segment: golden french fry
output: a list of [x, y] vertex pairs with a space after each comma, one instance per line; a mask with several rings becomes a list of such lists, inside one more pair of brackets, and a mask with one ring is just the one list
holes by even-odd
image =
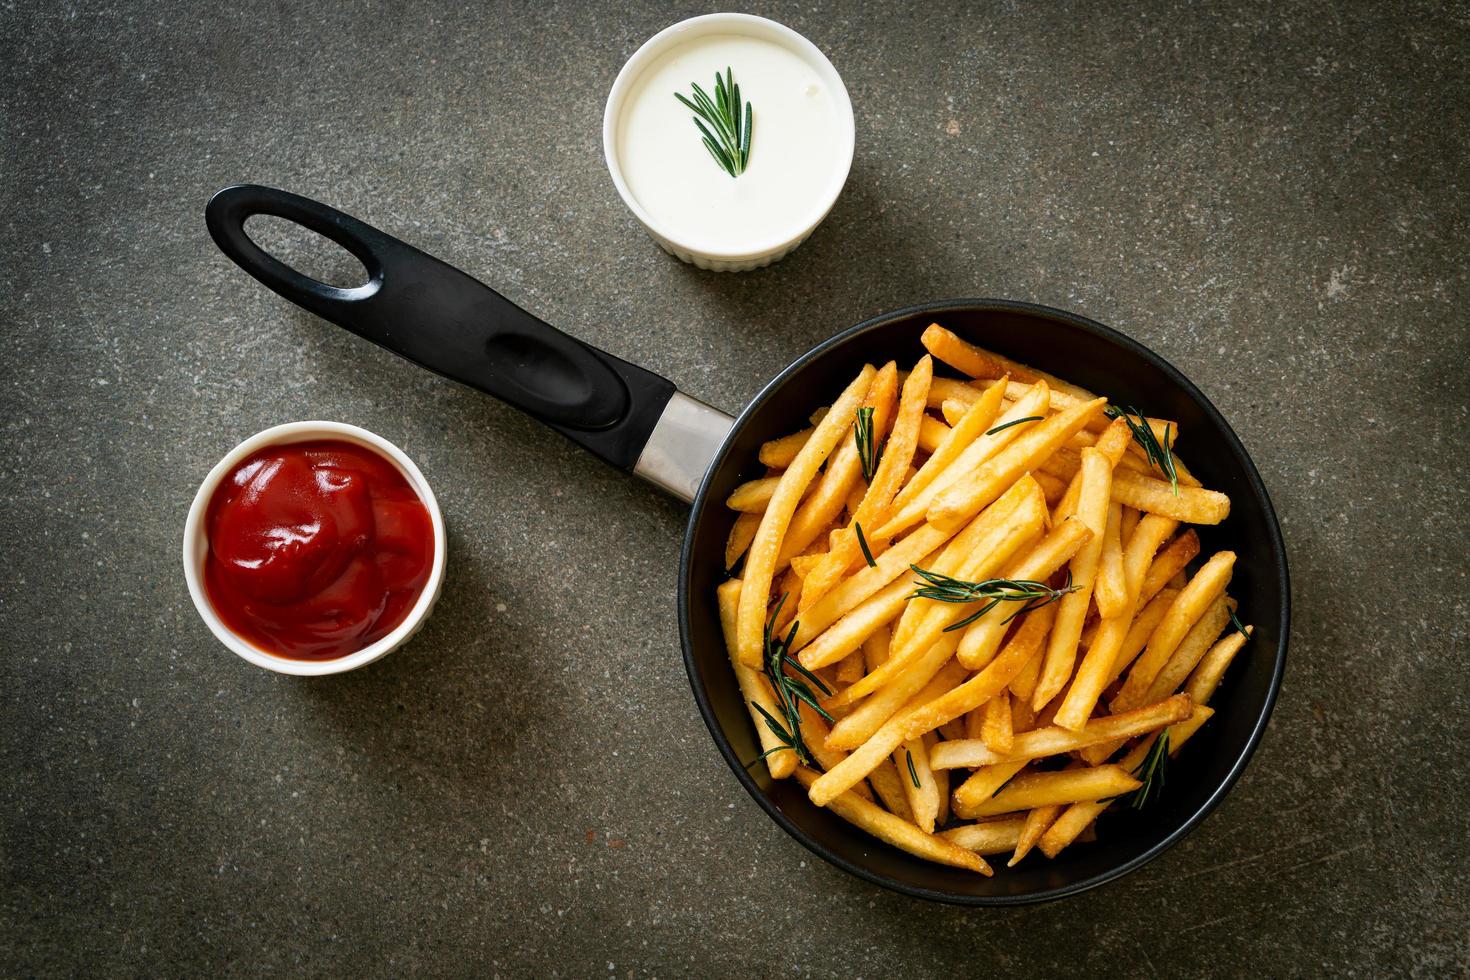
[[893, 537], [905, 529], [923, 521], [932, 502], [956, 484], [969, 479], [980, 467], [1037, 424], [1036, 420], [1045, 415], [1050, 393], [1043, 383], [1029, 390], [1013, 407], [1002, 414], [995, 426], [978, 436], [924, 487], [903, 503], [876, 533], [883, 538]]
[[1120, 766], [1105, 765], [1096, 767], [1017, 775], [993, 797], [972, 808], [973, 816], [982, 817], [1003, 814], [1045, 806], [1111, 798], [1134, 791], [1143, 784]]
[[1014, 867], [1034, 847], [1048, 827], [1056, 820], [1063, 810], [1063, 804], [1051, 804], [1034, 808], [1028, 812], [1011, 858], [1007, 862], [1007, 867]]
[[940, 802], [939, 788], [927, 761], [927, 749], [923, 738], [910, 740], [894, 753], [893, 760], [899, 771], [901, 778], [908, 777], [904, 785], [915, 824], [926, 833], [932, 833], [939, 818]]
[[[1030, 708], [1029, 699], [1020, 695], [1015, 695], [1012, 699], [1013, 719], [1012, 724], [1014, 733], [1032, 730], [1036, 727], [1037, 717], [1036, 713]], [[1027, 666], [1039, 663], [1039, 658], [1033, 658]], [[1022, 673], [1018, 677], [1023, 676], [1026, 671], [1024, 667]]]
[[834, 679], [839, 685], [849, 685], [861, 677], [865, 672], [863, 654], [862, 650], [856, 650], [837, 663]]
[[1114, 711], [1125, 711], [1146, 703], [1146, 696], [1155, 678], [1188, 632], [1224, 591], [1229, 582], [1236, 557], [1235, 552], [1223, 551], [1215, 554], [1199, 570], [1177, 597], [1151, 636], [1143, 653], [1131, 666], [1123, 687], [1111, 704]]
[[1163, 590], [1149, 601], [1137, 615], [1129, 627], [1125, 638], [1108, 671], [1104, 688], [1116, 681], [1143, 649], [1152, 634], [1177, 597], [1178, 590], [1170, 588]]
[[975, 384], [957, 379], [936, 376], [931, 384], [927, 405], [931, 409], [941, 409], [944, 401], [952, 401], [967, 405], [972, 405], [979, 401], [983, 389]]
[[780, 718], [780, 711], [774, 695], [757, 672], [740, 662], [735, 644], [737, 611], [742, 584], [740, 579], [730, 579], [718, 587], [717, 596], [720, 618], [727, 648], [742, 696], [752, 719], [762, 751], [769, 754], [764, 759], [773, 778], [783, 778], [790, 775], [797, 764], [794, 751], [782, 748], [783, 743], [769, 727], [764, 718], [756, 709], [757, 705], [773, 717]]
[[[1019, 721], [1024, 718], [1034, 720], [1035, 714], [1029, 703], [1040, 675], [1043, 656], [1032, 656], [1010, 682], [1008, 689], [1012, 696], [1013, 731], [1023, 731], [1030, 725], [1022, 726]], [[1046, 616], [1037, 638], [1038, 652], [1044, 652], [1047, 637], [1055, 616], [1055, 603], [1029, 613], [1033, 617]]]
[[[1181, 573], [1190, 561], [1199, 553], [1200, 545], [1197, 533], [1191, 528], [1182, 533], [1155, 555], [1151, 564], [1147, 565], [1146, 572], [1139, 585], [1139, 604], [1146, 604], [1177, 575]], [[1145, 521], [1158, 515], [1146, 515]], [[1184, 587], [1182, 582], [1178, 587]], [[1141, 522], [1140, 527], [1146, 526]]]
[[1027, 761], [1023, 760], [984, 767], [978, 770], [954, 791], [951, 802], [951, 809], [956, 816], [965, 819], [973, 819], [977, 814], [973, 811], [995, 796], [1000, 789], [1028, 765]]
[[1056, 696], [1071, 676], [1075, 664], [1079, 638], [1090, 602], [1100, 560], [1108, 514], [1112, 467], [1107, 456], [1097, 448], [1083, 449], [1080, 491], [1075, 517], [1087, 526], [1092, 535], [1078, 550], [1070, 563], [1072, 590], [1061, 599], [1055, 624], [1050, 635], [1041, 673], [1032, 697], [1032, 707], [1038, 710]]
[[[873, 836], [918, 857], [988, 875], [992, 872], [987, 863], [976, 854], [945, 839], [922, 831], [916, 826], [866, 800], [849, 790], [829, 800], [826, 805], [834, 813]], [[818, 780], [818, 774], [804, 767], [798, 767], [795, 776], [808, 789]]]
[[947, 740], [962, 739], [968, 737], [965, 732], [965, 720], [963, 717], [946, 723], [937, 729], [939, 736]]
[[1106, 456], [1111, 464], [1115, 467], [1119, 465], [1125, 455], [1128, 448], [1133, 445], [1131, 431], [1126, 422], [1121, 419], [1116, 419], [1097, 437], [1095, 448]]
[[1068, 483], [1042, 471], [1036, 470], [1030, 473], [1042, 488], [1048, 506], [1055, 507], [1064, 499], [1069, 487]]
[[812, 554], [795, 555], [791, 560], [791, 569], [800, 578], [804, 580], [810, 575], [811, 571], [817, 567], [825, 555], [825, 551]]
[[1102, 412], [1106, 400], [1097, 399], [1059, 413], [1031, 427], [972, 473], [934, 498], [927, 513], [929, 521], [941, 527], [950, 527], [965, 522], [998, 497], [1024, 473], [1052, 454], [1069, 436], [1082, 427], [1089, 418]]
[[1141, 512], [1134, 508], [1123, 506], [1122, 511], [1122, 517], [1120, 529], [1121, 538], [1125, 543], [1131, 539], [1136, 528], [1141, 519]]
[[1185, 636], [1153, 681], [1144, 697], [1144, 701], [1150, 703], [1171, 694], [1181, 686], [1228, 624], [1233, 605], [1223, 591]]
[[[989, 387], [969, 407], [964, 418], [958, 422], [915, 475], [904, 486], [892, 502], [891, 509], [896, 512], [905, 506], [952, 464], [977, 439], [985, 433], [1000, 412], [1004, 390], [1004, 383], [998, 382]], [[931, 379], [930, 390], [934, 388], [939, 379]]]
[[725, 570], [733, 569], [749, 547], [754, 538], [762, 516], [758, 514], [740, 514], [733, 524], [727, 542], [725, 553]]
[[857, 409], [864, 399], [876, 373], [871, 366], [866, 366], [840, 397], [782, 476], [781, 481], [765, 511], [751, 547], [744, 572], [737, 626], [737, 647], [741, 662], [750, 667], [758, 667], [761, 657], [767, 602], [787, 528], [808, 485], [842, 438], [850, 432]]
[[1057, 725], [1074, 731], [1082, 728], [1091, 716], [1100, 697], [1108, 682], [1108, 675], [1126, 639], [1130, 623], [1127, 615], [1101, 621], [1092, 643], [1072, 679], [1055, 719]]
[[994, 751], [1004, 754], [1010, 752], [1013, 746], [1014, 734], [1012, 726], [1013, 718], [1009, 694], [1007, 688], [1003, 688], [983, 704], [983, 721], [980, 737], [986, 745]]
[[774, 476], [755, 479], [742, 484], [736, 488], [726, 500], [726, 506], [732, 510], [759, 514], [764, 511], [779, 481], [779, 477]]
[[973, 403], [971, 402], [952, 399], [948, 399], [941, 404], [941, 414], [946, 424], [952, 427], [960, 423]]
[[1099, 615], [1103, 618], [1119, 617], [1125, 614], [1131, 602], [1124, 571], [1121, 531], [1122, 515], [1122, 505], [1110, 501], [1101, 546], [1098, 570], [1093, 592]]
[[[1162, 555], [1159, 550], [1179, 526], [1179, 522], [1159, 515], [1147, 514], [1140, 517], [1135, 523], [1133, 530], [1124, 540], [1124, 562], [1125, 579], [1130, 597], [1138, 607], [1145, 605], [1152, 596], [1142, 596], [1141, 591], [1148, 570]], [[1191, 528], [1180, 540], [1187, 537], [1194, 542], [1194, 550], [1189, 557], [1198, 551], [1198, 536]], [[1124, 507], [1123, 512], [1141, 513], [1133, 509]]]
[[918, 437], [918, 449], [925, 453], [931, 454], [937, 451], [950, 436], [951, 429], [941, 421], [932, 417], [926, 416], [921, 419]]
[[815, 426], [762, 444], [758, 454], [759, 461], [764, 465], [782, 470], [788, 467], [815, 431]]
[[[801, 701], [799, 708], [803, 741], [811, 755], [824, 770], [837, 765], [848, 756], [846, 752], [832, 747], [826, 743], [831, 732], [825, 720], [813, 710], [809, 704]], [[870, 801], [874, 798], [872, 792], [864, 782], [860, 782], [852, 787], [852, 791]]]
[[1009, 375], [1022, 382], [1031, 383], [1044, 380], [1052, 388], [1065, 393], [1078, 400], [1087, 401], [1096, 397], [1085, 389], [1043, 372], [966, 342], [950, 331], [934, 323], [921, 335], [921, 343], [938, 359], [975, 378], [998, 378]]
[[1112, 494], [1113, 500], [1146, 512], [1159, 514], [1192, 524], [1218, 524], [1228, 516], [1230, 508], [1230, 498], [1222, 493], [1201, 488], [1181, 485], [1176, 496], [1168, 482], [1121, 469], [1114, 479]]
[[[900, 777], [898, 770], [891, 759], [886, 759], [868, 775], [867, 780], [885, 808], [890, 812], [906, 821], [912, 822], [913, 818], [903, 784], [904, 777]], [[861, 780], [857, 785], [862, 785]]]
[[891, 636], [891, 631], [886, 625], [878, 629], [863, 642], [862, 647], [864, 658], [865, 672], [870, 672], [885, 662], [889, 655], [889, 648]]
[[1254, 631], [1252, 626], [1246, 625], [1246, 634], [1233, 632], [1219, 641], [1209, 650], [1187, 680], [1186, 691], [1198, 704], [1206, 704], [1213, 695], [1225, 671], [1248, 638]]
[[1000, 854], [1016, 849], [1024, 823], [1021, 818], [995, 820], [966, 824], [941, 832], [940, 836], [959, 846], [982, 855]]
[[[1029, 553], [1007, 565], [1000, 577], [1016, 580], [1044, 581], [1073, 556], [1092, 534], [1083, 522], [1069, 519], [1058, 524]], [[960, 662], [969, 669], [979, 669], [989, 662], [1005, 634], [1007, 617], [993, 609], [966, 628], [958, 652]]]
[[1188, 695], [1180, 694], [1161, 702], [1129, 711], [1090, 720], [1079, 732], [1052, 726], [1015, 735], [1012, 752], [1005, 755], [996, 754], [981, 742], [966, 740], [939, 743], [931, 754], [930, 765], [937, 769], [990, 766], [1002, 762], [1024, 761], [1081, 749], [1091, 745], [1146, 733], [1181, 720], [1189, 716], [1192, 706]]
[[1193, 736], [1214, 713], [1214, 710], [1202, 705], [1196, 705], [1190, 717], [1169, 727], [1170, 738], [1169, 753], [1171, 757], [1177, 756], [1186, 741]]

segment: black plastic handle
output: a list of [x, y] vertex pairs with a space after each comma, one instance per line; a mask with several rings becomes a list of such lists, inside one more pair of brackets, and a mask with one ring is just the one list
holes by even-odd
[[[286, 299], [428, 369], [492, 395], [530, 414], [616, 466], [631, 470], [675, 389], [670, 381], [561, 333], [472, 277], [348, 215], [313, 200], [268, 187], [241, 183], [218, 191], [206, 206], [206, 222], [214, 242], [241, 268]], [[364, 263], [370, 279], [355, 288], [337, 288], [307, 277], [264, 251], [245, 233], [245, 221], [255, 215], [269, 215], [295, 222], [341, 245]]]

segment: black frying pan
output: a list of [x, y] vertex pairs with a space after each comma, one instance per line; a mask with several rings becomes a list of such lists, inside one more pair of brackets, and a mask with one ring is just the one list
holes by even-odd
[[[522, 310], [473, 278], [337, 210], [295, 195], [252, 184], [218, 191], [205, 210], [210, 234], [229, 258], [280, 295], [422, 366], [486, 392], [527, 412], [612, 464], [648, 479], [694, 505], [681, 557], [678, 603], [684, 656], [693, 692], [712, 736], [738, 779], [772, 818], [813, 853], [862, 878], [918, 897], [971, 905], [1005, 905], [1050, 899], [1086, 890], [1138, 868], [1179, 840], [1216, 806], [1244, 769], [1266, 726], [1284, 668], [1290, 601], [1286, 556], [1278, 525], [1258, 472], [1225, 420], [1188, 380], [1159, 356], [1116, 331], [1076, 315], [1023, 303], [981, 300], [935, 303], [884, 314], [839, 334], [802, 356], [771, 382], [735, 420], [681, 393], [661, 377], [572, 339]], [[761, 752], [723, 647], [714, 589], [725, 577], [722, 552], [734, 516], [722, 504], [735, 485], [764, 473], [756, 458], [760, 443], [799, 428], [820, 399], [834, 397], [866, 362], [912, 363], [922, 355], [919, 333], [935, 321], [978, 343], [1179, 424], [1191, 469], [1206, 485], [1231, 495], [1232, 515], [1219, 526], [1198, 528], [1205, 553], [1227, 547], [1239, 553], [1231, 590], [1256, 632], [1212, 702], [1218, 712], [1182, 752], [1159, 803], [1142, 812], [1110, 812], [1099, 822], [1099, 841], [1071, 846], [1054, 862], [1037, 855], [990, 878], [921, 861], [877, 841], [809, 802], [794, 780], [771, 781], [763, 766], [745, 767]], [[369, 281], [344, 290], [309, 279], [264, 252], [245, 234], [244, 223], [252, 215], [271, 215], [296, 222], [344, 246], [367, 267]]]

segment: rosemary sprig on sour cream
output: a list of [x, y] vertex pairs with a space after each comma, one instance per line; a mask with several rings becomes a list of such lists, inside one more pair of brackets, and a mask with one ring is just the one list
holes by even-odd
[[692, 100], [677, 92], [673, 93], [678, 100], [695, 113], [693, 121], [700, 131], [703, 143], [716, 163], [732, 177], [738, 177], [748, 167], [753, 127], [753, 111], [750, 103], [745, 101], [742, 116], [740, 88], [733, 80], [732, 70], [728, 65], [725, 74], [716, 73], [713, 98], [697, 83], [692, 83]]

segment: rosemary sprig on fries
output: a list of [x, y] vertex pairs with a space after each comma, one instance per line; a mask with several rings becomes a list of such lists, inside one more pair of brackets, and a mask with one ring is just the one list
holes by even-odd
[[[1131, 406], [1124, 407], [1109, 405], [1103, 412], [1110, 418], [1123, 420], [1128, 426], [1137, 444], [1142, 448], [1149, 463], [1155, 466], [1168, 478], [1175, 496], [1179, 497], [1179, 481], [1170, 445], [1168, 423], [1165, 423], [1165, 439], [1161, 444], [1144, 414]], [[1136, 416], [1136, 420], [1129, 415]]]
[[1142, 780], [1143, 785], [1133, 793], [1130, 799], [1130, 806], [1135, 809], [1141, 809], [1160, 795], [1164, 787], [1169, 753], [1169, 732], [1166, 727], [1153, 743], [1147, 755], [1134, 771], [1135, 777]]
[[1249, 639], [1250, 635], [1246, 628], [1239, 618], [1235, 610], [1231, 609], [1229, 613], [1229, 621], [1232, 629], [1239, 633], [1242, 636]]
[[876, 563], [866, 539], [860, 523], [854, 522], [854, 528], [858, 544], [868, 567], [876, 567]]
[[874, 440], [873, 421], [874, 407], [868, 406], [857, 409], [855, 421], [854, 436], [864, 479], [871, 483], [877, 467], [878, 457]]
[[1003, 621], [1008, 622], [1023, 613], [1059, 600], [1065, 595], [1076, 590], [1071, 581], [1069, 572], [1066, 584], [1061, 589], [1053, 589], [1044, 582], [1022, 579], [1018, 580], [993, 578], [975, 582], [966, 581], [911, 565], [912, 570], [926, 582], [910, 594], [910, 598], [921, 598], [950, 603], [967, 603], [988, 600], [977, 612], [945, 628], [945, 633], [966, 627], [1003, 601], [1026, 603]]
[[[812, 765], [812, 756], [802, 737], [800, 714], [800, 704], [804, 702], [829, 723], [834, 719], [821, 705], [805, 681], [813, 683], [823, 695], [831, 694], [830, 689], [816, 676], [788, 655], [790, 647], [800, 625], [794, 620], [785, 638], [775, 635], [774, 624], [787, 598], [783, 592], [770, 614], [765, 630], [762, 668], [773, 689], [784, 720], [778, 720], [758, 704], [751, 704], [763, 717], [769, 729], [782, 744], [763, 753], [748, 765], [752, 765], [777, 751], [792, 750], [803, 765]], [[795, 670], [799, 676], [794, 678], [787, 671], [787, 667]]]
[[985, 435], [992, 435], [1000, 432], [1013, 426], [1029, 422], [1038, 421], [1044, 421], [1043, 416], [1026, 416], [1028, 417], [1019, 418], [996, 426], [985, 432]]

